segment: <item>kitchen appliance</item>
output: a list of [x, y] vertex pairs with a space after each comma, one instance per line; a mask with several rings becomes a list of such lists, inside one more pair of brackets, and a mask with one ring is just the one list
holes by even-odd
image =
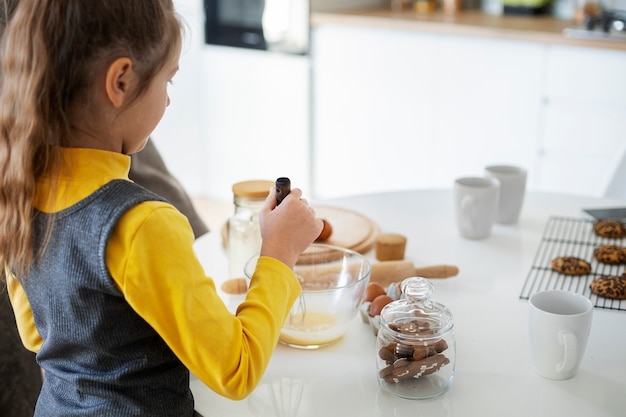
[[210, 44], [264, 50], [270, 50], [298, 54], [307, 54], [309, 47], [309, 21], [310, 7], [309, 0], [204, 0], [205, 22], [205, 43]]
[[585, 15], [583, 25], [575, 28], [567, 28], [563, 30], [563, 35], [567, 37], [589, 39], [600, 39], [626, 41], [626, 10], [602, 10], [595, 14], [589, 14]]

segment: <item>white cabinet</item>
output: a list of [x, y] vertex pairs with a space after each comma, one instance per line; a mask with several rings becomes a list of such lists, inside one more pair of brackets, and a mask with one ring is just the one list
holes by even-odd
[[536, 190], [601, 195], [626, 146], [623, 134], [626, 129], [626, 53], [587, 48], [556, 47], [540, 43], [423, 33], [401, 30], [319, 25], [313, 30], [313, 185], [316, 196], [325, 197], [408, 188], [450, 187], [455, 177], [463, 175], [481, 175], [485, 164], [506, 163], [523, 165], [529, 169], [529, 188]]
[[532, 43], [466, 37], [446, 36], [441, 39], [437, 64], [438, 87], [434, 117], [438, 124], [436, 133], [440, 142], [445, 143], [450, 152], [442, 154], [434, 154], [431, 162], [445, 169], [440, 175], [447, 176], [444, 186], [449, 186], [455, 176], [482, 174], [485, 165], [497, 163], [517, 164], [529, 168], [529, 181], [533, 181], [534, 173], [532, 169], [536, 156], [536, 134], [538, 130], [537, 115], [540, 109], [538, 99], [541, 83], [541, 64], [543, 57], [543, 46]]
[[347, 193], [360, 193], [398, 189], [432, 187], [449, 187], [458, 175], [482, 175], [483, 166], [492, 163], [513, 163], [528, 166], [534, 163], [541, 67], [543, 48], [535, 44], [428, 34], [414, 32], [324, 25], [316, 27], [313, 33], [313, 134], [314, 152], [313, 167], [314, 189], [317, 196], [332, 197]]
[[433, 109], [435, 70], [433, 63], [436, 52], [436, 38], [415, 36], [409, 33], [402, 37], [391, 31], [367, 30], [326, 26], [313, 31], [312, 45], [313, 75], [313, 186], [316, 197], [323, 198], [420, 184], [423, 180], [421, 166], [429, 161], [430, 150], [436, 143], [433, 137], [434, 128]]
[[626, 150], [626, 140], [624, 134], [626, 130], [626, 53], [620, 52], [551, 46], [546, 61], [546, 77], [543, 116], [545, 120], [540, 139], [539, 152], [540, 188], [544, 190], [593, 195], [602, 195], [619, 161]]

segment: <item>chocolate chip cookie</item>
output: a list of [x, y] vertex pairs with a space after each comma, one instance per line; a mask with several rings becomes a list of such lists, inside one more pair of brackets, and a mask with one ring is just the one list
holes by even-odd
[[626, 278], [623, 274], [622, 276], [603, 276], [596, 279], [590, 283], [590, 288], [593, 293], [605, 298], [618, 299], [626, 299]]
[[576, 257], [568, 256], [564, 256], [553, 259], [551, 263], [551, 268], [557, 272], [567, 275], [584, 275], [590, 273], [591, 269], [590, 264], [586, 261], [582, 259]]
[[626, 225], [620, 222], [615, 220], [604, 219], [600, 220], [594, 224], [593, 229], [596, 234], [602, 237], [611, 238], [621, 238], [626, 237]]
[[626, 263], [626, 248], [618, 245], [601, 245], [594, 250], [594, 255], [595, 259], [602, 263], [609, 264], [621, 264]]

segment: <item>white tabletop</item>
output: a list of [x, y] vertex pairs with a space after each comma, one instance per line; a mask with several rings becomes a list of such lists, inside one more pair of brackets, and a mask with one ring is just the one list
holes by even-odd
[[[432, 281], [435, 287], [433, 299], [446, 305], [454, 315], [457, 354], [455, 375], [450, 391], [432, 400], [409, 400], [397, 398], [381, 390], [377, 382], [375, 337], [370, 327], [357, 316], [345, 337], [334, 345], [314, 351], [304, 351], [279, 345], [259, 386], [246, 400], [232, 401], [218, 396], [192, 376], [191, 384], [198, 411], [205, 416], [313, 416], [317, 417], [348, 416], [524, 416], [579, 416], [583, 417], [626, 416], [626, 311], [595, 308], [589, 343], [577, 376], [565, 381], [547, 380], [536, 374], [530, 366], [527, 332], [528, 302], [519, 296], [532, 266], [549, 216], [585, 217], [582, 208], [626, 206], [625, 202], [571, 196], [528, 193], [520, 220], [516, 225], [495, 225], [491, 236], [485, 240], [475, 241], [459, 238], [454, 221], [452, 195], [449, 190], [420, 190], [348, 197], [322, 203], [359, 211], [376, 222], [382, 232], [402, 233], [408, 237], [406, 257], [418, 266], [441, 264], [456, 264], [461, 271], [456, 278]], [[209, 276], [219, 285], [227, 273], [227, 259], [218, 233], [212, 233], [197, 241], [196, 248]], [[241, 299], [225, 295], [224, 300], [232, 309]], [[367, 254], [375, 263], [373, 251]]]

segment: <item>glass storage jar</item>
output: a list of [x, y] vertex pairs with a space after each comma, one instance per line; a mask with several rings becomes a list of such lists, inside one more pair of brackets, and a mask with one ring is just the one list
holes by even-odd
[[258, 216], [261, 207], [274, 183], [266, 180], [253, 180], [236, 183], [232, 186], [234, 206], [234, 212], [228, 221], [227, 246], [229, 265], [229, 278], [237, 278], [244, 277], [244, 268], [248, 260], [260, 252], [261, 244], [261, 236]]
[[455, 340], [453, 330], [453, 316], [445, 306], [430, 300], [434, 287], [428, 280], [418, 277], [404, 279], [401, 284], [402, 298], [385, 306], [380, 315], [380, 325], [377, 337], [377, 355], [376, 359], [379, 383], [383, 389], [396, 396], [411, 399], [425, 399], [437, 396], [447, 391], [452, 383], [455, 367]]

